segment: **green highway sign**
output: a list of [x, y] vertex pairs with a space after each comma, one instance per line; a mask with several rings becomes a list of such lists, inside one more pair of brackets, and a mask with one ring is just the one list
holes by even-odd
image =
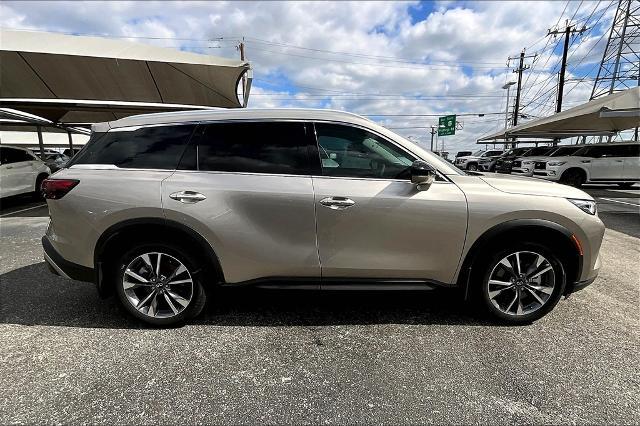
[[442, 136], [455, 135], [456, 123], [456, 115], [447, 115], [449, 116], [439, 117], [438, 136]]

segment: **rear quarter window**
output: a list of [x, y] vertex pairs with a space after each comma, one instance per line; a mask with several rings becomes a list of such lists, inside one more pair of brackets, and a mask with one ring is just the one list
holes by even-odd
[[145, 127], [130, 131], [112, 131], [104, 133], [93, 133], [86, 147], [74, 157], [70, 166], [78, 164], [93, 164], [114, 165], [121, 168], [175, 169], [196, 126], [189, 124], [183, 125]]

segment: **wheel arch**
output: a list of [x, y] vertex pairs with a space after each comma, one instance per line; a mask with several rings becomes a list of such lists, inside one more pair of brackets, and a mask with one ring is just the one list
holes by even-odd
[[489, 229], [476, 239], [464, 257], [457, 282], [463, 288], [465, 300], [468, 296], [472, 277], [478, 266], [476, 262], [485, 253], [493, 247], [498, 247], [502, 244], [507, 244], [514, 240], [521, 241], [526, 238], [527, 242], [538, 242], [542, 243], [559, 257], [564, 265], [567, 282], [567, 289], [571, 288], [571, 284], [578, 279], [583, 263], [583, 257], [580, 252], [580, 247], [575, 243], [573, 233], [558, 223], [542, 219], [515, 219], [497, 225]]
[[590, 176], [589, 171], [585, 168], [578, 165], [572, 165], [564, 170], [561, 174], [560, 176], [560, 180], [561, 180], [565, 177], [567, 173], [574, 171], [578, 171], [580, 173], [584, 176], [584, 181], [587, 182], [590, 180]]
[[34, 181], [35, 192], [37, 192], [41, 190], [42, 189], [38, 187], [38, 182], [42, 182], [42, 180], [46, 179], [51, 175], [45, 171], [40, 171], [36, 176], [35, 183]]
[[193, 250], [193, 254], [201, 258], [206, 266], [205, 274], [210, 272], [217, 282], [224, 282], [224, 274], [218, 257], [214, 249], [208, 241], [196, 231], [184, 224], [166, 219], [149, 217], [151, 218], [138, 218], [126, 220], [113, 225], [106, 229], [96, 243], [94, 250], [94, 266], [96, 273], [96, 284], [101, 297], [108, 297], [113, 290], [103, 268], [104, 264], [114, 260], [114, 255], [123, 244], [133, 241], [142, 241], [156, 239], [160, 236], [168, 241], [180, 241], [180, 244]]

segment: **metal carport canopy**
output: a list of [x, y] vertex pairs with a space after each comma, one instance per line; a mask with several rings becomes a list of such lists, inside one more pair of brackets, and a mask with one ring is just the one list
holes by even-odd
[[[0, 98], [6, 100], [13, 99], [11, 108], [31, 113], [40, 112], [31, 100], [90, 100], [104, 102], [121, 102], [183, 105], [232, 108], [244, 106], [237, 96], [238, 83], [244, 73], [250, 70], [249, 62], [216, 57], [126, 41], [95, 37], [75, 36], [51, 33], [1, 30], [0, 35]], [[113, 103], [111, 110], [98, 114], [91, 114], [90, 121], [86, 121], [87, 111], [74, 110], [73, 103], [61, 103], [58, 108], [49, 108], [44, 117], [54, 122], [71, 123], [107, 121], [137, 112], [129, 104], [121, 114], [117, 114], [119, 108]], [[25, 101], [21, 106], [18, 102], [18, 98]], [[162, 111], [162, 105], [155, 111]]]
[[578, 136], [587, 136], [610, 135], [620, 131], [640, 126], [640, 86], [593, 100], [586, 103], [550, 116], [530, 121], [478, 139], [478, 143], [485, 141], [515, 137], [532, 138], [560, 139]]

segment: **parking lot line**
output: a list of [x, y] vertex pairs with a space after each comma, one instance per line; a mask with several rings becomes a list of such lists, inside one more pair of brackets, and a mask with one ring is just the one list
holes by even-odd
[[620, 201], [612, 199], [600, 197], [601, 200], [617, 203], [629, 205], [637, 207], [640, 207], [640, 204], [627, 202], [623, 201]]
[[47, 205], [46, 203], [44, 204], [43, 204], [27, 208], [11, 212], [1, 215], [0, 216], [0, 217], [4, 217], [15, 214], [31, 210], [43, 207]]

